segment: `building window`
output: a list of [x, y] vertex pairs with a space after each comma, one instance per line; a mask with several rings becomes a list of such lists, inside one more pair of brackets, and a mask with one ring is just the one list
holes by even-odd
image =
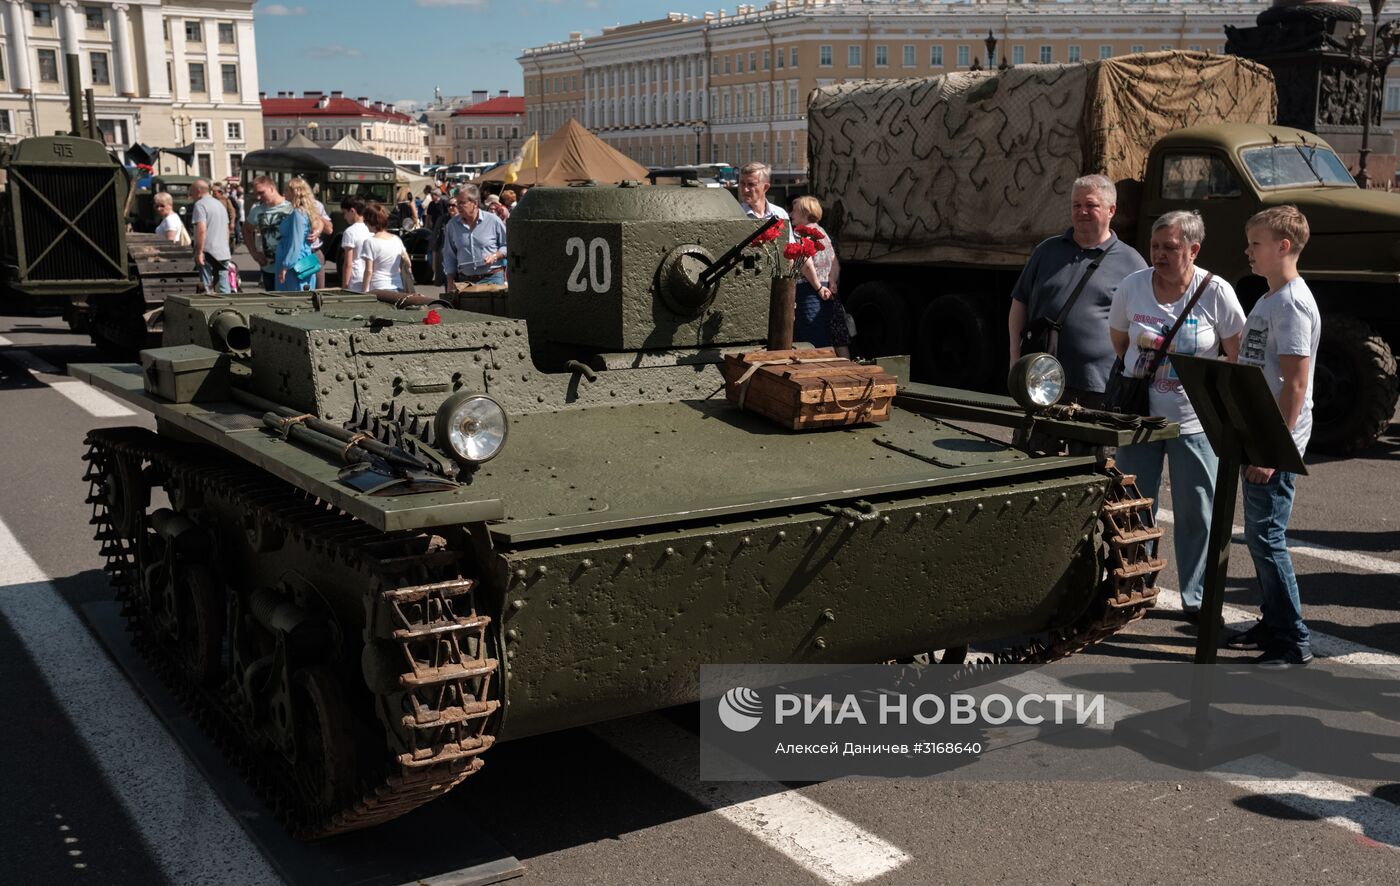
[[37, 49], [37, 56], [40, 82], [59, 83], [59, 75], [55, 49]]
[[1076, 45], [1070, 45], [1067, 50], [1067, 60], [1072, 63], [1077, 63], [1081, 61], [1081, 49], [1079, 45], [1075, 44]]
[[771, 52], [768, 50], [764, 50], [762, 58], [762, 69], [766, 71], [771, 69]]
[[103, 30], [104, 26], [104, 17], [102, 8], [94, 6], [83, 6], [83, 12], [87, 30]]
[[875, 48], [875, 63], [876, 67], [888, 67], [888, 47], [884, 45], [877, 45]]
[[790, 51], [789, 66], [795, 68], [798, 66], [798, 47], [791, 47]]
[[1099, 47], [1099, 59], [1107, 59], [1113, 57], [1113, 47], [1109, 44], [1101, 44]]
[[916, 64], [916, 47], [913, 45], [904, 45], [902, 49], [902, 65], [905, 67], [914, 67]]
[[203, 178], [208, 179], [212, 178], [212, 155], [209, 153], [200, 153], [196, 155], [198, 171], [198, 175]]
[[511, 138], [513, 139], [519, 137], [519, 130], [517, 126], [512, 126], [511, 131]]
[[785, 51], [781, 49], [776, 53], [775, 64], [776, 68], [782, 70], [785, 66]]
[[730, 56], [726, 55], [723, 58], [723, 73], [727, 75], [731, 73], [731, 61]]
[[185, 35], [187, 42], [203, 42], [202, 29], [202, 22], [198, 21], [191, 21], [187, 20], [184, 25], [185, 29]]
[[197, 120], [193, 122], [194, 137], [196, 141], [211, 141], [211, 126], [209, 121], [205, 120]]
[[748, 69], [751, 73], [757, 71], [756, 64], [757, 56], [756, 52], [751, 51], [748, 55]]
[[957, 67], [970, 67], [970, 49], [968, 45], [959, 45], [957, 48]]
[[504, 139], [504, 127], [498, 126], [496, 129], [496, 133], [495, 137], [498, 139]]
[[797, 98], [797, 86], [792, 86], [789, 91], [789, 106], [794, 114], [802, 112], [798, 105]]
[[229, 174], [231, 178], [239, 178], [241, 175], [241, 170], [243, 154], [239, 153], [231, 153], [229, 156]]
[[1045, 64], [1050, 64], [1053, 60], [1053, 54], [1052, 47], [1048, 45], [1043, 45], [1039, 47], [1039, 53], [1040, 63]]
[[92, 83], [96, 85], [110, 85], [109, 59], [106, 53], [92, 52], [90, 56], [90, 70]]
[[11, 121], [11, 111], [0, 109], [0, 133], [9, 134], [13, 132]]
[[940, 67], [944, 66], [943, 47], [940, 45], [930, 46], [930, 61], [929, 63], [931, 67]]
[[189, 71], [189, 80], [191, 92], [195, 92], [202, 93], [207, 91], [207, 86], [205, 76], [205, 65], [202, 63], [189, 63], [188, 67]]
[[1169, 51], [1175, 48], [1171, 44], [1160, 44], [1160, 50], [1165, 51]]
[[833, 53], [831, 45], [821, 45], [819, 48], [819, 67], [831, 67], [833, 64]]
[[4, 68], [3, 53], [0, 53], [0, 81], [3, 81], [5, 78]]
[[466, 127], [466, 132], [465, 139], [474, 139], [474, 127]]
[[242, 120], [229, 120], [225, 121], [226, 133], [226, 141], [233, 142], [239, 142], [244, 141]]
[[1135, 44], [1130, 47], [1130, 53], [1140, 53], [1144, 52], [1145, 47], [1141, 44]]
[[1190, 51], [1195, 52], [1200, 52], [1202, 47], [1198, 44], [1193, 44], [1188, 47]]
[[230, 64], [226, 63], [221, 65], [222, 92], [226, 95], [235, 95], [239, 93], [239, 84], [238, 69], [236, 64]]
[[1388, 84], [1386, 88], [1384, 106], [1384, 111], [1388, 113], [1393, 113], [1400, 112], [1400, 85], [1392, 85]]
[[1017, 45], [1012, 48], [1012, 61], [1013, 65], [1020, 65], [1025, 63], [1025, 46]]
[[862, 63], [861, 46], [857, 44], [850, 44], [848, 47], [848, 59], [847, 63], [848, 67], [860, 67]]
[[217, 24], [219, 44], [230, 45], [235, 44], [235, 31], [234, 24], [230, 22], [222, 22]]
[[33, 22], [35, 26], [42, 27], [49, 27], [53, 24], [51, 3], [34, 3], [32, 9]]

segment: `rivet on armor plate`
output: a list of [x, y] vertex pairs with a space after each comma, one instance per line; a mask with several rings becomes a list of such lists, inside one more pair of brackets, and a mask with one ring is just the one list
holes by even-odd
[[976, 504], [976, 511], [980, 512], [984, 510], [984, 504], [980, 502]]
[[592, 568], [594, 564], [592, 560], [588, 558], [586, 558], [581, 561], [581, 566], [586, 569]]
[[337, 382], [341, 382], [345, 379], [342, 373], [336, 373], [334, 377]]
[[846, 528], [853, 530], [856, 526], [856, 522], [853, 520], [847, 520], [846, 523]]
[[624, 562], [629, 563], [633, 562], [635, 558], [634, 554], [630, 552], [626, 552], [623, 557]]
[[883, 516], [880, 521], [882, 525], [889, 525], [891, 521], [888, 516]]
[[513, 641], [518, 640], [520, 635], [518, 630], [514, 629], [509, 629], [506, 633], [507, 639]]
[[1006, 509], [1010, 509], [1013, 505], [1012, 501], [1008, 499], [1004, 503], [1003, 507]]
[[787, 535], [786, 531], [781, 530], [777, 533], [777, 537], [780, 541], [786, 539]]
[[1068, 501], [1068, 496], [1067, 492], [1060, 492], [1060, 501]]
[[670, 547], [667, 547], [664, 552], [664, 555], [668, 557], [674, 556], [676, 552], [674, 548]]
[[518, 611], [525, 607], [525, 601], [521, 599], [516, 599], [511, 601], [510, 606], [512, 610]]
[[740, 539], [740, 546], [747, 546], [751, 544], [751, 539], [749, 536], [745, 536]]
[[822, 620], [826, 622], [834, 622], [836, 618], [833, 610], [827, 607], [821, 614]]
[[824, 638], [819, 637], [814, 640], [813, 644], [815, 648], [820, 649], [826, 649], [827, 644]]
[[396, 339], [395, 338], [394, 334], [390, 333], [386, 335], [386, 340], [389, 341], [393, 341]]
[[1039, 495], [1032, 497], [1032, 504], [1039, 504], [1041, 499]]
[[517, 578], [522, 580], [526, 578], [528, 572], [523, 568], [517, 568], [514, 573]]
[[474, 353], [473, 358], [474, 362], [478, 362], [478, 363], [482, 361], [482, 357], [480, 353]]
[[329, 395], [330, 391], [329, 387], [324, 387], [320, 390], [322, 395]]
[[822, 533], [822, 527], [818, 525], [814, 525], [812, 528], [812, 535], [816, 536], [820, 536]]
[[538, 566], [536, 571], [538, 575], [543, 576], [548, 574], [548, 567], [542, 564]]

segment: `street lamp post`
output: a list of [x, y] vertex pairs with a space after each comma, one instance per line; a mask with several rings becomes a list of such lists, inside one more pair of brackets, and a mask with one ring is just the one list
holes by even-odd
[[[1367, 77], [1361, 146], [1359, 150], [1359, 162], [1356, 183], [1363, 189], [1369, 187], [1368, 159], [1370, 151], [1369, 142], [1372, 116], [1377, 103], [1375, 93], [1376, 72], [1383, 66], [1387, 67], [1400, 47], [1400, 31], [1393, 23], [1387, 26], [1383, 35], [1378, 21], [1388, 0], [1370, 0], [1372, 15], [1371, 39], [1365, 59], [1367, 66]], [[1353, 57], [1360, 57], [1361, 47], [1365, 40], [1365, 31], [1357, 26], [1350, 41]], [[1378, 59], [1377, 46], [1384, 43], [1382, 56]]]
[[993, 70], [996, 66], [996, 49], [998, 41], [990, 29], [984, 43], [986, 50], [986, 66], [988, 70]]
[[696, 138], [695, 147], [695, 165], [700, 165], [702, 161], [701, 156], [701, 136], [704, 131], [704, 126], [698, 122], [691, 126]]

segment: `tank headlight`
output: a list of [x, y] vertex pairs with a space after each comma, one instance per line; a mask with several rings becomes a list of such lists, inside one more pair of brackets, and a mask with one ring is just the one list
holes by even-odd
[[1046, 353], [1036, 353], [1021, 357], [1012, 367], [1008, 376], [1008, 389], [1013, 399], [1025, 410], [1034, 411], [1057, 403], [1065, 391], [1065, 374], [1062, 366], [1056, 358]]
[[489, 396], [459, 391], [447, 399], [438, 410], [435, 419], [435, 439], [438, 445], [445, 448], [457, 459], [467, 465], [476, 465], [487, 461], [496, 456], [504, 446], [508, 431], [507, 417], [501, 406]]

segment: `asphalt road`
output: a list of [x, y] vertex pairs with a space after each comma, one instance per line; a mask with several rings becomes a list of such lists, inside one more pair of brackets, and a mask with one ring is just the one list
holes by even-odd
[[[505, 744], [492, 750], [483, 772], [437, 805], [434, 815], [480, 829], [528, 865], [530, 883], [850, 883], [917, 884], [952, 882], [1393, 882], [1400, 859], [1400, 786], [1335, 771], [1256, 784], [1227, 777], [1159, 780], [992, 782], [929, 780], [840, 780], [805, 785], [700, 783], [694, 778], [694, 708]], [[54, 319], [0, 318], [0, 478], [0, 709], [7, 715], [0, 736], [0, 831], [4, 836], [7, 882], [34, 884], [272, 883], [280, 880], [269, 862], [108, 656], [83, 619], [83, 605], [110, 598], [83, 502], [82, 439], [90, 427], [150, 423], [144, 415], [110, 415], [112, 404], [61, 374], [68, 362], [98, 361], [97, 352]], [[1308, 618], [1324, 650], [1362, 656], [1393, 677], [1400, 652], [1400, 423], [1377, 446], [1349, 461], [1310, 458], [1310, 476], [1301, 479], [1290, 537], [1313, 547], [1294, 556]], [[1195, 640], [1187, 626], [1163, 610], [1084, 654], [1105, 661], [1187, 660]], [[1237, 617], [1257, 604], [1250, 559], [1238, 543], [1231, 561], [1228, 603]], [[1159, 583], [1176, 588], [1170, 566]]]

